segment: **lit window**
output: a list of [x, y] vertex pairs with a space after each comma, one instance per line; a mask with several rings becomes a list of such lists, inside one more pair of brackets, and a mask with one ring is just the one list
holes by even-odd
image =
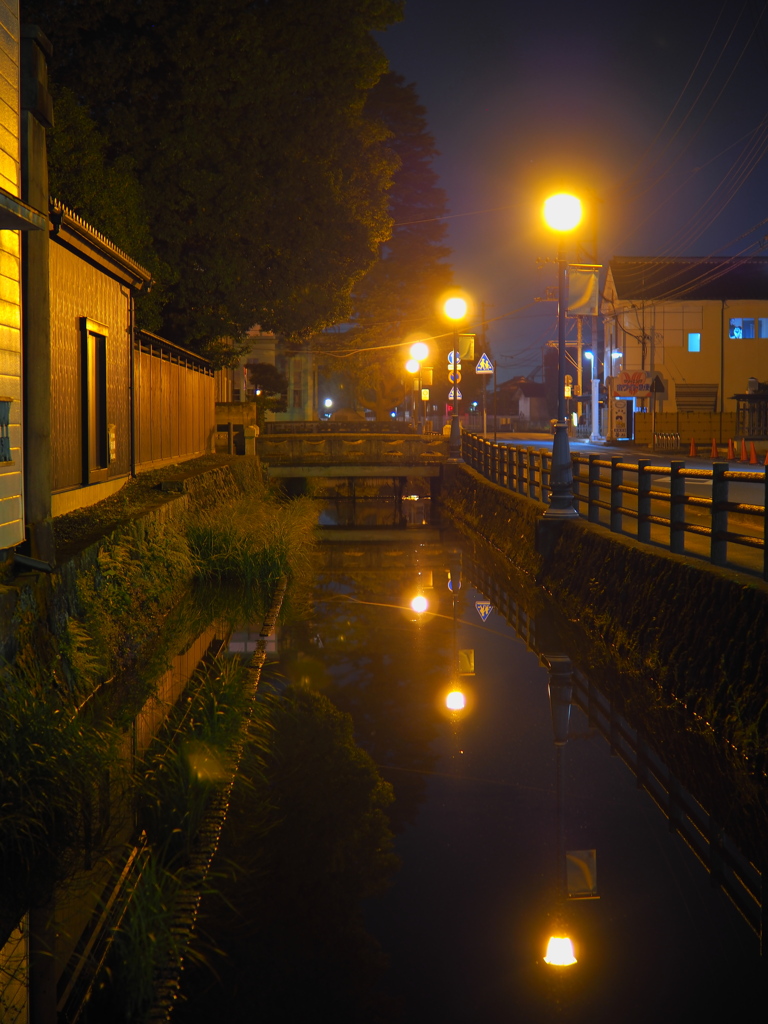
[[687, 347], [689, 352], [700, 352], [701, 348], [701, 333], [695, 332], [689, 332], [687, 336], [688, 342]]
[[758, 318], [757, 322], [758, 328], [758, 338], [768, 338], [768, 318]]
[[729, 321], [729, 339], [739, 339], [744, 338], [751, 339], [755, 337], [755, 322], [753, 318], [731, 318]]

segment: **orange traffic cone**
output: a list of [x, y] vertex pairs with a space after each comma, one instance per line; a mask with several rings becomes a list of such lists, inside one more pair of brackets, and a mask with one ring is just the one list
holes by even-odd
[[728, 450], [727, 455], [728, 461], [735, 461], [736, 459], [734, 448], [733, 440], [729, 438], [728, 443]]
[[692, 437], [690, 442], [689, 453], [689, 458], [697, 458], [697, 451], [695, 439]]
[[740, 461], [746, 463], [748, 460], [747, 450], [746, 446], [746, 442], [744, 438], [742, 438], [741, 445], [741, 454]]
[[710, 458], [714, 461], [719, 459], [719, 456], [717, 442], [715, 438], [713, 438], [711, 448]]
[[750, 446], [749, 463], [752, 465], [757, 465], [758, 463], [757, 455], [754, 443], [755, 442], [751, 441]]

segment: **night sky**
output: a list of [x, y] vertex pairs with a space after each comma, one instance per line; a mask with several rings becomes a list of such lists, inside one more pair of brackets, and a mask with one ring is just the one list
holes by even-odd
[[761, 252], [761, 239], [768, 234], [768, 162], [768, 4], [757, 0], [729, 3], [682, 0], [625, 5], [603, 2], [529, 2], [406, 0], [406, 19], [380, 36], [393, 70], [415, 83], [441, 155], [435, 165], [450, 205], [450, 240], [456, 282], [486, 304], [489, 338], [499, 356], [499, 380], [534, 370], [541, 362], [541, 345], [555, 334], [555, 303], [533, 303], [556, 278], [552, 264], [537, 269], [536, 258], [555, 256], [556, 242], [541, 225], [540, 204], [549, 192], [565, 188], [595, 201], [568, 258], [589, 261], [597, 235], [598, 262], [605, 264], [613, 255], [719, 255]]

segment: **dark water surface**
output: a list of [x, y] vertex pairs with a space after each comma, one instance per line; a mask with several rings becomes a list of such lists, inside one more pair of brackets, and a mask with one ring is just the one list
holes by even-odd
[[[415, 502], [408, 509], [409, 527], [385, 530], [392, 520], [366, 512], [381, 538], [360, 542], [342, 533], [321, 545], [312, 620], [285, 624], [278, 634], [279, 665], [270, 672], [279, 689], [287, 681], [311, 686], [353, 717], [356, 742], [370, 753], [396, 794], [390, 812], [400, 866], [386, 892], [365, 902], [364, 923], [390, 960], [386, 970], [377, 975], [368, 945], [363, 957], [345, 953], [350, 967], [323, 968], [326, 985], [302, 968], [284, 982], [283, 992], [318, 985], [304, 1000], [275, 1001], [258, 1009], [235, 993], [236, 982], [223, 971], [221, 985], [196, 979], [178, 1020], [349, 1020], [444, 1024], [558, 1021], [717, 1021], [750, 1019], [768, 981], [757, 938], [708, 875], [582, 710], [572, 704], [566, 743], [556, 746], [546, 670], [537, 653], [557, 653], [558, 637], [529, 582], [531, 611], [517, 611], [535, 654], [494, 606], [484, 622], [476, 606], [489, 598], [489, 588], [469, 545], [455, 534], [412, 525], [429, 519]], [[561, 880], [565, 851], [596, 850], [598, 899], [565, 900]], [[578, 963], [565, 969], [542, 962], [548, 936], [561, 929], [573, 937]], [[228, 947], [214, 914], [202, 921], [239, 970], [258, 975], [263, 954]], [[446, 693], [458, 687], [466, 696], [466, 710], [452, 713], [445, 706]], [[335, 506], [323, 518], [346, 526], [352, 518]], [[369, 987], [371, 997], [342, 998], [343, 987]], [[418, 615], [408, 607], [417, 593], [427, 598], [428, 612]], [[295, 832], [310, 850], [315, 837]], [[219, 1005], [221, 1017], [211, 1017], [210, 1005]]]

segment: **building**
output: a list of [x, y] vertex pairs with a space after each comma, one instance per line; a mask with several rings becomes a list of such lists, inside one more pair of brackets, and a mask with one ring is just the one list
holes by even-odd
[[640, 438], [639, 428], [648, 433], [651, 419], [657, 429], [675, 429], [683, 436], [721, 437], [736, 436], [737, 397], [748, 392], [750, 379], [768, 380], [768, 257], [668, 258], [621, 257], [610, 261], [602, 304], [606, 335], [606, 360], [614, 368], [608, 379], [611, 422], [608, 435]]

